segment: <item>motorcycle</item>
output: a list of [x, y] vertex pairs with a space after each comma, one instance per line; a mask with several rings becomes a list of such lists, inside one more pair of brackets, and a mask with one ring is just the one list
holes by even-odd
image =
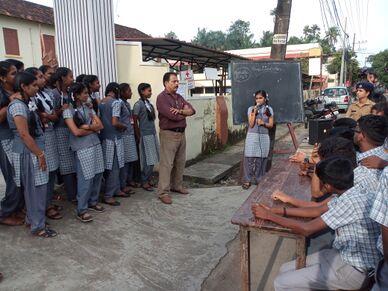
[[339, 110], [336, 103], [334, 102], [329, 103], [325, 103], [323, 98], [318, 97], [316, 98], [311, 98], [304, 101], [304, 116], [305, 114], [304, 121], [305, 127], [307, 130], [310, 119], [330, 119], [335, 120], [339, 114]]

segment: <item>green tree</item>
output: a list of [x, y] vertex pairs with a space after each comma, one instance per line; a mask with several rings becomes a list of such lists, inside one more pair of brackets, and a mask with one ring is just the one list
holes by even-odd
[[307, 25], [303, 28], [303, 42], [305, 43], [309, 43], [320, 42], [321, 38], [320, 37], [320, 27], [317, 25], [315, 24], [310, 27], [311, 26]]
[[208, 31], [204, 28], [199, 29], [198, 27], [197, 34], [192, 41], [192, 43], [198, 45], [206, 47], [213, 49], [222, 50], [226, 50], [226, 36], [224, 32], [220, 31]]
[[239, 19], [232, 23], [227, 32], [226, 40], [227, 48], [230, 49], [238, 49], [251, 48], [255, 46], [255, 43], [253, 39], [253, 35], [250, 30], [250, 22], [248, 21], [244, 21]]
[[[360, 69], [358, 61], [357, 61], [355, 53], [353, 52], [348, 48], [345, 55], [346, 65], [347, 80], [348, 79], [350, 78], [350, 74], [352, 74], [352, 80], [355, 81], [358, 79], [358, 73]], [[327, 66], [327, 69], [330, 74], [339, 74], [341, 69], [342, 53], [342, 49], [335, 52], [331, 61]]]
[[294, 44], [303, 44], [304, 42], [305, 41], [301, 38], [295, 36], [291, 36], [288, 41], [287, 44], [293, 45]]
[[331, 27], [325, 32], [325, 36], [322, 40], [321, 38], [320, 42], [319, 42], [322, 48], [324, 54], [331, 54], [335, 52], [336, 51], [335, 46], [336, 42], [337, 43], [339, 35], [340, 35], [339, 30], [337, 27]]
[[168, 32], [166, 35], [165, 33], [165, 38], [175, 39], [178, 40], [178, 37], [175, 32], [172, 31]]
[[368, 56], [368, 61], [372, 62], [372, 67], [374, 71], [378, 76], [379, 81], [386, 86], [388, 86], [388, 49], [385, 50], [380, 52], [376, 54], [369, 57]]
[[257, 47], [270, 47], [272, 45], [273, 37], [273, 32], [269, 31], [263, 31], [263, 32], [262, 36], [257, 44]]

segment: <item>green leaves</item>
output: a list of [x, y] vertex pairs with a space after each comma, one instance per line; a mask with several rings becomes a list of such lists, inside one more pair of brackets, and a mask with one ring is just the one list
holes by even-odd
[[379, 81], [386, 86], [388, 86], [388, 49], [385, 50], [380, 52], [374, 55], [369, 57], [368, 60], [372, 62], [372, 66], [373, 70], [378, 76]]

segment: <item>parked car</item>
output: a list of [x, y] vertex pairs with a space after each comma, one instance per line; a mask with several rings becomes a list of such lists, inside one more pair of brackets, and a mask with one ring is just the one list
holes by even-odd
[[323, 91], [322, 95], [324, 96], [324, 100], [326, 104], [333, 102], [335, 102], [336, 103], [339, 110], [344, 111], [346, 112], [348, 108], [351, 103], [351, 98], [349, 92], [346, 87], [338, 86], [337, 87], [333, 87], [327, 88]]

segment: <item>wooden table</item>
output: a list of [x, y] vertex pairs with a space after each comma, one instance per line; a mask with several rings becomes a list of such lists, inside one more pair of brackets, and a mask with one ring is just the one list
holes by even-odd
[[232, 223], [240, 226], [240, 244], [241, 256], [240, 260], [241, 268], [241, 291], [249, 291], [251, 283], [250, 260], [250, 235], [251, 231], [255, 231], [274, 234], [284, 237], [292, 238], [296, 239], [296, 267], [301, 268], [305, 267], [306, 255], [305, 237], [294, 233], [289, 229], [268, 221], [254, 218], [251, 209], [252, 204], [257, 203], [261, 203], [270, 206], [288, 207], [284, 203], [271, 200], [271, 194], [278, 189], [300, 199], [307, 200], [311, 200], [310, 178], [298, 175], [299, 171], [299, 164], [290, 163], [287, 159], [275, 159], [271, 169], [265, 176], [253, 192], [235, 213], [232, 219]]

